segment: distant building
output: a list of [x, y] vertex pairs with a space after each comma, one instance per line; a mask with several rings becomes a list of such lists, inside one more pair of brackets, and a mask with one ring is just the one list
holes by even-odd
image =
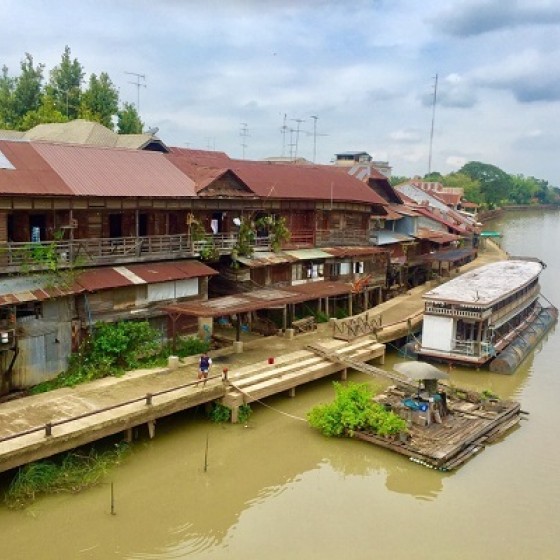
[[357, 165], [364, 166], [375, 169], [386, 177], [390, 178], [392, 169], [388, 161], [374, 161], [371, 155], [364, 151], [349, 151], [346, 152], [335, 154], [334, 165], [341, 167], [353, 167]]

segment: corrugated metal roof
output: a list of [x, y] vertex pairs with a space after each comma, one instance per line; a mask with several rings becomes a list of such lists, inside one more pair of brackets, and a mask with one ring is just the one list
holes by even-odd
[[341, 258], [343, 257], [358, 256], [363, 256], [384, 253], [388, 252], [387, 251], [378, 247], [368, 246], [369, 247], [351, 246], [346, 247], [341, 247], [323, 248], [322, 250], [328, 253], [333, 256]]
[[328, 253], [319, 249], [300, 249], [298, 250], [288, 250], [282, 251], [286, 254], [293, 257], [298, 260], [303, 260], [324, 259], [332, 256]]
[[426, 228], [419, 228], [413, 238], [429, 240], [439, 244], [449, 243], [449, 242], [458, 240], [463, 238], [461, 236], [449, 233], [442, 231], [434, 230]]
[[125, 266], [98, 268], [82, 272], [75, 282], [87, 291], [91, 292], [103, 289], [115, 288], [134, 285], [164, 282], [199, 277], [216, 275], [218, 272], [204, 264], [197, 261], [176, 261], [161, 263], [140, 264]]
[[414, 241], [414, 238], [400, 233], [386, 230], [379, 230], [374, 233], [377, 239], [377, 246], [390, 244], [410, 241]]
[[250, 257], [245, 257], [241, 256], [236, 258], [239, 262], [251, 268], [254, 268], [279, 264], [283, 264], [297, 261], [298, 259], [285, 253], [263, 252], [256, 252]]
[[275, 198], [350, 201], [374, 204], [382, 204], [386, 202], [366, 184], [335, 167], [336, 166], [285, 163], [262, 161], [232, 160], [220, 152], [189, 150], [173, 148], [168, 156], [172, 162], [174, 158], [185, 157], [193, 164], [209, 167], [227, 168], [233, 171], [249, 189], [259, 196]]
[[63, 180], [76, 196], [107, 196], [192, 197], [196, 196], [194, 182], [167, 160], [164, 154], [158, 152], [100, 148], [88, 146], [62, 145], [41, 143], [32, 143], [35, 149]]
[[0, 168], [0, 194], [13, 194], [60, 195], [71, 195], [72, 191], [36, 150], [33, 145], [27, 142], [9, 141], [0, 141], [0, 150], [8, 159], [15, 169], [6, 169]]
[[62, 287], [52, 286], [52, 278], [40, 275], [9, 278], [5, 278], [0, 284], [0, 306], [11, 305], [28, 302], [45, 300], [74, 294], [80, 292], [81, 288], [77, 286], [69, 287]]

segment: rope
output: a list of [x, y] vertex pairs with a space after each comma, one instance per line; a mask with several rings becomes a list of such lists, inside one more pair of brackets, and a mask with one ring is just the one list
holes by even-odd
[[302, 421], [307, 423], [307, 420], [303, 418], [287, 413], [269, 405], [260, 400], [255, 398], [249, 393], [240, 388], [234, 384], [232, 382], [228, 381], [231, 386], [244, 395], [250, 398], [254, 402], [256, 402], [267, 408], [268, 408], [278, 413], [293, 419]]

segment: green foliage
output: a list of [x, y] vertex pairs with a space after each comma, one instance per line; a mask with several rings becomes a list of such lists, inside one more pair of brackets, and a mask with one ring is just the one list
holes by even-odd
[[253, 253], [256, 236], [256, 227], [251, 219], [243, 218], [240, 223], [237, 240], [236, 244], [233, 249], [233, 254], [236, 256], [243, 256], [250, 257]]
[[75, 493], [92, 486], [100, 483], [109, 470], [121, 462], [128, 449], [127, 444], [119, 444], [111, 451], [99, 452], [92, 448], [86, 455], [75, 452], [65, 454], [60, 461], [46, 460], [35, 462], [20, 468], [4, 496], [4, 502], [10, 509], [22, 508], [33, 502], [41, 495], [59, 493]]
[[405, 176], [392, 175], [389, 179], [390, 184], [391, 186], [395, 186], [406, 182], [410, 180], [410, 178]]
[[192, 337], [182, 338], [177, 341], [175, 354], [180, 357], [184, 357], [196, 355], [208, 351], [210, 346], [209, 342], [202, 340], [195, 336], [190, 336]]
[[214, 402], [210, 411], [209, 416], [212, 422], [219, 423], [224, 423], [230, 421], [231, 415], [231, 409], [219, 403]]
[[246, 423], [253, 412], [249, 404], [244, 404], [239, 407], [238, 414], [238, 419], [239, 423], [245, 424]]
[[122, 107], [117, 113], [118, 120], [117, 125], [118, 134], [138, 134], [142, 133], [144, 125], [139, 116], [136, 108], [132, 104], [125, 102]]
[[44, 95], [42, 99], [41, 104], [36, 110], [27, 111], [21, 121], [20, 129], [26, 131], [40, 124], [47, 123], [58, 123], [67, 121], [67, 117], [60, 112], [56, 107], [53, 98], [49, 95]]
[[490, 205], [499, 205], [502, 201], [507, 200], [512, 185], [512, 181], [510, 176], [496, 166], [475, 161], [471, 161], [462, 167], [459, 172], [467, 175], [480, 183], [480, 189], [486, 203]]
[[44, 65], [40, 64], [35, 67], [32, 55], [26, 53], [25, 57], [21, 62], [20, 66], [21, 70], [20, 74], [15, 81], [15, 86], [13, 94], [13, 107], [17, 121], [16, 125], [19, 128], [24, 117], [28, 111], [34, 111], [38, 109], [41, 103], [42, 95], [42, 86]]
[[95, 121], [100, 123], [112, 130], [113, 128], [112, 117], [117, 114], [118, 108], [118, 92], [107, 73], [103, 72], [97, 77], [96, 73], [90, 75], [88, 87], [82, 96], [80, 110], [80, 117]]
[[75, 57], [72, 61], [70, 47], [66, 46], [59, 65], [54, 67], [50, 73], [50, 79], [46, 89], [47, 93], [53, 98], [56, 110], [70, 120], [76, 119], [78, 116], [82, 92], [81, 92], [84, 76], [84, 71], [83, 67]]
[[286, 219], [283, 217], [269, 216], [265, 216], [256, 220], [255, 224], [255, 228], [262, 228], [267, 230], [269, 236], [271, 248], [272, 248], [273, 252], [278, 252], [281, 248], [283, 243], [289, 240], [291, 235], [286, 223]]
[[498, 396], [495, 392], [490, 389], [484, 389], [480, 394], [482, 399], [485, 400], [494, 399], [498, 399], [499, 397]]
[[325, 323], [329, 321], [329, 317], [326, 313], [321, 311], [317, 311], [314, 315], [315, 319], [317, 323]]
[[120, 376], [124, 371], [134, 369], [152, 362], [159, 348], [159, 332], [152, 328], [147, 321], [137, 322], [127, 321], [116, 323], [96, 323], [92, 336], [82, 344], [80, 351], [71, 356], [68, 369], [52, 380], [36, 385], [30, 392], [34, 394], [64, 387], [72, 387], [78, 384], [91, 381], [109, 376]]
[[312, 409], [308, 415], [309, 424], [327, 436], [352, 435], [353, 432], [361, 430], [372, 431], [381, 436], [393, 436], [407, 430], [406, 421], [391, 411], [387, 411], [383, 406], [373, 401], [373, 390], [368, 385], [350, 383], [346, 386], [339, 383], [334, 383], [336, 397], [332, 403], [320, 405]]

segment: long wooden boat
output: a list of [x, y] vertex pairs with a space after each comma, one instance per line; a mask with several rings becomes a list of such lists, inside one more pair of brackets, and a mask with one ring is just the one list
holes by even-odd
[[556, 321], [559, 312], [553, 305], [542, 301], [540, 290], [539, 276], [545, 267], [544, 263], [537, 259], [515, 258], [510, 260], [491, 263], [463, 274], [425, 293], [423, 297], [425, 301], [421, 342], [415, 350], [421, 357], [450, 363], [454, 362], [479, 367], [492, 361], [520, 337], [527, 337], [528, 328], [530, 333], [522, 352], [517, 352], [509, 369], [514, 369], [547, 331]]

